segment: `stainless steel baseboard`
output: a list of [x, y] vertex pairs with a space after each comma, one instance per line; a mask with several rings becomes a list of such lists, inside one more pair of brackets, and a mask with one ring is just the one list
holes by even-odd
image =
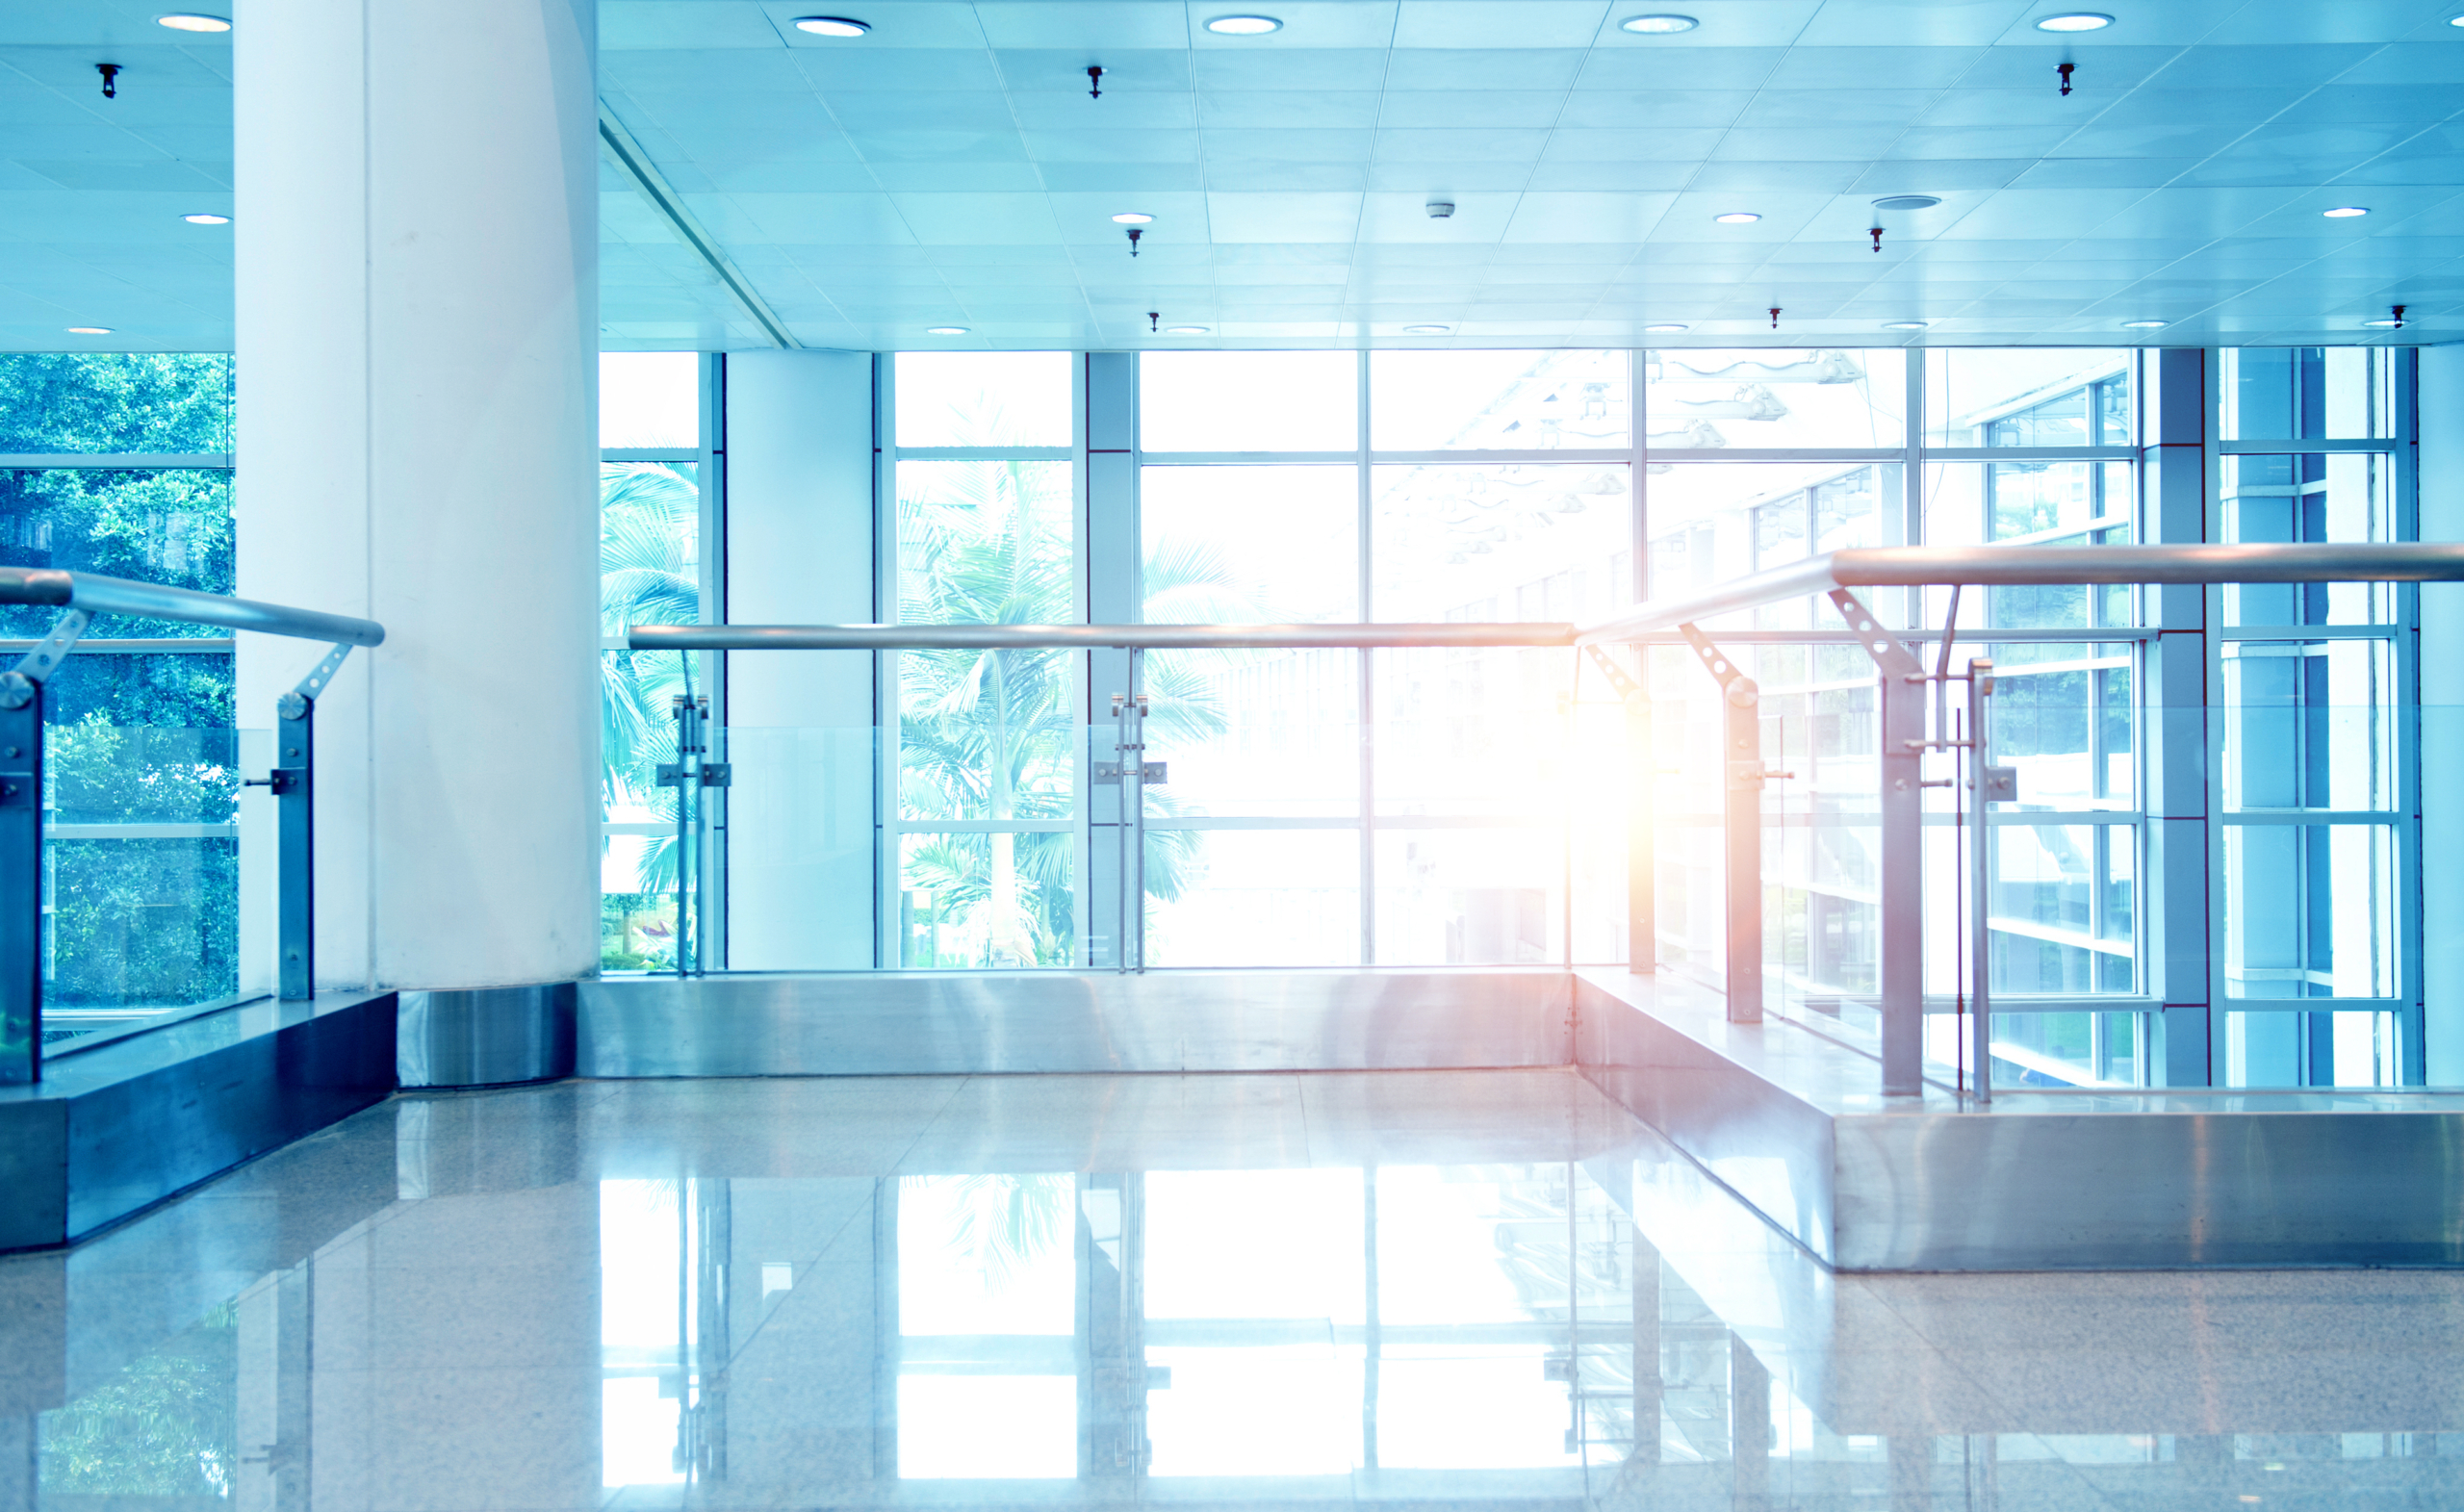
[[404, 1089], [443, 1089], [498, 1086], [555, 1080], [574, 1075], [576, 1064], [577, 984], [566, 982], [532, 986], [446, 990], [404, 990], [399, 995], [398, 1076]]
[[1559, 970], [1455, 972], [1350, 970], [1315, 972], [999, 973], [872, 973], [605, 979], [580, 985], [579, 1075], [602, 1077], [1337, 1070], [1563, 1065], [1571, 1064], [1571, 977]]

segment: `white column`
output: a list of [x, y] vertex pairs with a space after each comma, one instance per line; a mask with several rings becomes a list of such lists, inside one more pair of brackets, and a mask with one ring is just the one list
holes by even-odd
[[[383, 648], [354, 654], [319, 707], [319, 985], [475, 987], [573, 979], [597, 962], [596, 205], [595, 18], [591, 0], [243, 0], [234, 15], [240, 593], [378, 619], [389, 628]], [[319, 647], [243, 636], [238, 658], [242, 726], [270, 724], [274, 697], [315, 663]]]

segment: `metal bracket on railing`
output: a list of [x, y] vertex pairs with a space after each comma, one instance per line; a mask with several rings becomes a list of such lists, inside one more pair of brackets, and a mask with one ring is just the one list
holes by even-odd
[[294, 709], [311, 702], [326, 688], [352, 649], [349, 643], [337, 643], [329, 652], [293, 689], [278, 700], [277, 711], [283, 718], [290, 719], [301, 717]]
[[1726, 1017], [1732, 1023], [1759, 1023], [1762, 1017], [1763, 980], [1760, 794], [1769, 772], [1761, 759], [1758, 684], [1714, 646], [1693, 623], [1677, 627], [1722, 689], [1724, 707], [1722, 742], [1725, 849]]
[[1167, 780], [1167, 764], [1145, 759], [1144, 726], [1151, 709], [1149, 697], [1140, 689], [1142, 672], [1142, 651], [1132, 647], [1127, 653], [1130, 691], [1114, 693], [1109, 702], [1116, 724], [1115, 747], [1116, 761], [1094, 763], [1093, 781], [1119, 786], [1116, 862], [1118, 907], [1114, 965], [1119, 972], [1143, 972], [1144, 786]]
[[1884, 1090], [1887, 1096], [1922, 1093], [1923, 1009], [1922, 767], [1926, 675], [1922, 664], [1852, 591], [1835, 588], [1827, 595], [1878, 669], [1878, 740], [1881, 815], [1878, 878], [1880, 977]]
[[711, 789], [732, 787], [732, 763], [708, 760], [708, 702], [705, 696], [679, 693], [671, 698], [672, 714], [677, 724], [677, 761], [656, 764], [654, 785], [678, 788], [675, 952], [677, 976], [682, 977], [700, 970], [701, 933], [690, 928], [692, 847], [697, 799]]

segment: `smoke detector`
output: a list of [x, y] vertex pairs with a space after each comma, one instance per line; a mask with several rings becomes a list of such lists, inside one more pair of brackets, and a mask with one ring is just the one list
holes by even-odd
[[1431, 219], [1450, 218], [1454, 215], [1455, 204], [1450, 199], [1431, 199], [1425, 206], [1426, 213]]

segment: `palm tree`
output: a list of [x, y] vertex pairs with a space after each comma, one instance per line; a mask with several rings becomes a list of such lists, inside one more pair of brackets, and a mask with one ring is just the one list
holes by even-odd
[[[700, 619], [700, 591], [695, 551], [700, 516], [700, 490], [692, 466], [663, 463], [606, 463], [602, 465], [602, 633], [620, 636], [628, 624], [692, 624]], [[679, 790], [655, 784], [655, 767], [673, 746], [672, 696], [691, 690], [690, 654], [620, 650], [602, 652], [603, 794], [606, 806], [643, 810], [672, 825], [678, 815]], [[663, 834], [645, 843], [637, 878], [643, 893], [673, 892], [679, 862], [675, 835]]]

